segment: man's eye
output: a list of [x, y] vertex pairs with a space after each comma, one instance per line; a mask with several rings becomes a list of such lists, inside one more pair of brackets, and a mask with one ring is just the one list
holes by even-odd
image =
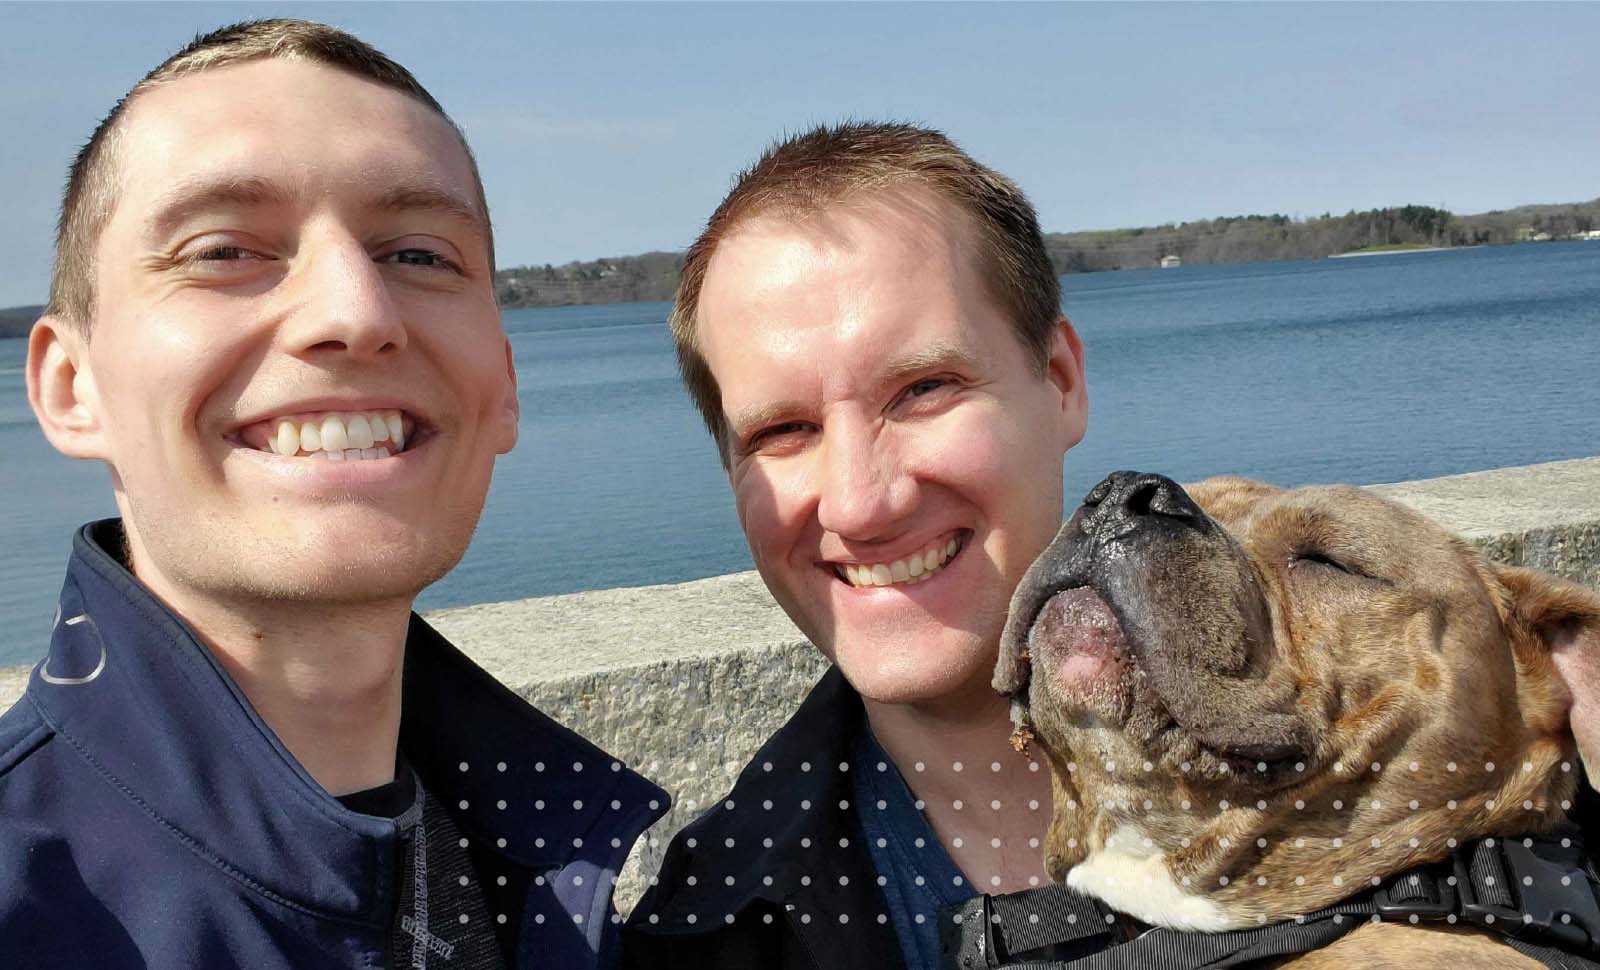
[[802, 434], [809, 426], [801, 422], [785, 422], [761, 430], [749, 437], [748, 442], [743, 450], [747, 453], [753, 453], [759, 451], [763, 448], [778, 445], [795, 435]]
[[802, 431], [805, 426], [799, 422], [788, 422], [772, 426], [757, 433], [753, 440], [760, 441]]
[[448, 269], [456, 272], [460, 268], [452, 261], [438, 252], [427, 249], [414, 247], [397, 250], [387, 256], [385, 260], [400, 264], [436, 268]]
[[212, 277], [224, 280], [237, 279], [240, 274], [252, 273], [261, 264], [270, 261], [271, 257], [243, 246], [234, 244], [220, 244], [202, 247], [181, 255], [175, 260], [174, 265], [184, 269], [200, 278]]
[[911, 404], [920, 404], [925, 399], [943, 401], [944, 397], [940, 392], [956, 386], [958, 382], [948, 375], [938, 375], [919, 379], [906, 386], [896, 401], [896, 405]]
[[205, 262], [218, 261], [231, 261], [246, 258], [247, 250], [240, 246], [232, 245], [221, 245], [206, 248], [193, 257], [195, 261]]

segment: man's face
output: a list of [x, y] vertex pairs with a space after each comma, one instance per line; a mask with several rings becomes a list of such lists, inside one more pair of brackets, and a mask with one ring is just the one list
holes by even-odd
[[708, 267], [699, 312], [700, 345], [719, 384], [730, 429], [730, 473], [737, 509], [757, 566], [778, 602], [864, 696], [886, 703], [928, 702], [986, 689], [1009, 599], [1022, 574], [1061, 521], [1063, 454], [1082, 437], [1085, 419], [1081, 349], [1069, 323], [1059, 322], [1042, 376], [984, 284], [967, 220], [954, 207], [919, 190], [834, 207], [800, 221], [761, 217], [744, 223], [719, 244]]
[[[215, 597], [355, 601], [411, 596], [458, 561], [477, 522], [495, 458], [515, 443], [517, 408], [509, 355], [491, 288], [484, 220], [467, 157], [445, 121], [402, 94], [321, 65], [265, 59], [208, 71], [151, 89], [132, 104], [120, 130], [118, 203], [95, 248], [96, 313], [79, 380], [100, 427], [98, 454], [111, 465], [137, 572], [161, 593], [200, 589]], [[403, 446], [390, 430], [398, 416]]]

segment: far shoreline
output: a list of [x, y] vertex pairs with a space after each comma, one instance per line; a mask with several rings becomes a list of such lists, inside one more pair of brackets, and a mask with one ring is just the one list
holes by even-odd
[[1480, 244], [1472, 246], [1415, 246], [1389, 247], [1365, 249], [1327, 255], [1326, 259], [1337, 259], [1380, 256], [1386, 256], [1406, 254], [1464, 250], [1483, 248]]
[[[1192, 266], [1234, 266], [1273, 262], [1314, 262], [1324, 259], [1341, 259], [1421, 253], [1461, 251], [1535, 244], [1548, 245], [1588, 240], [1562, 239], [1558, 240], [1524, 240], [1507, 243], [1482, 243], [1454, 246], [1416, 246], [1404, 244], [1368, 248], [1305, 258], [1276, 258], [1197, 262]], [[26, 339], [34, 323], [47, 307], [43, 305], [24, 305], [12, 307], [0, 307], [0, 340]], [[670, 302], [670, 296], [663, 298], [620, 299], [601, 301], [502, 303], [501, 310], [546, 309], [603, 306], [621, 306], [641, 303]], [[1057, 274], [1062, 278], [1121, 272], [1133, 272], [1157, 268], [1153, 266], [1129, 266], [1112, 268], [1072, 271]], [[496, 274], [515, 273], [518, 269], [498, 270]]]

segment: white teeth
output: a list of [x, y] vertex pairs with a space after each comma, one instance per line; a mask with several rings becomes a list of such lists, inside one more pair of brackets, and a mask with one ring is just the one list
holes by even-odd
[[374, 442], [374, 436], [369, 422], [366, 416], [361, 414], [355, 414], [345, 424], [348, 437], [348, 444], [350, 448], [360, 450], [371, 448]]
[[886, 564], [840, 564], [840, 571], [843, 577], [850, 585], [860, 587], [885, 586], [902, 583], [915, 583], [927, 580], [948, 561], [960, 547], [960, 539], [952, 538], [945, 543], [933, 545], [905, 560], [899, 560]]
[[272, 441], [278, 454], [285, 455], [295, 455], [300, 449], [300, 436], [298, 428], [292, 421], [280, 421], [277, 430], [276, 436]]
[[348, 436], [344, 421], [338, 416], [330, 414], [323, 418], [320, 429], [321, 444], [323, 449], [332, 452], [346, 450], [350, 445]]
[[260, 450], [287, 456], [322, 458], [332, 457], [338, 460], [367, 460], [390, 457], [404, 449], [404, 437], [401, 412], [396, 411], [356, 412], [324, 414], [321, 418], [302, 422], [289, 419], [277, 419], [275, 427], [261, 438]]

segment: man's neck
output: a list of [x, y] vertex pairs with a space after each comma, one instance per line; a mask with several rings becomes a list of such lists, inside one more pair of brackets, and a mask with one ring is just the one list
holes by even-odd
[[194, 629], [280, 741], [314, 780], [335, 797], [393, 782], [401, 712], [402, 673], [411, 602], [329, 604], [299, 601], [220, 601], [188, 590], [170, 589], [158, 578], [141, 574], [140, 578]]
[[1051, 816], [1051, 782], [1047, 765], [1010, 747], [1009, 702], [993, 693], [985, 683], [957, 698], [944, 698], [935, 704], [889, 704], [863, 699], [870, 725], [880, 745], [888, 753], [923, 806], [926, 817], [953, 860], [981, 892], [1009, 892], [1049, 883], [1043, 867], [1043, 843]]

